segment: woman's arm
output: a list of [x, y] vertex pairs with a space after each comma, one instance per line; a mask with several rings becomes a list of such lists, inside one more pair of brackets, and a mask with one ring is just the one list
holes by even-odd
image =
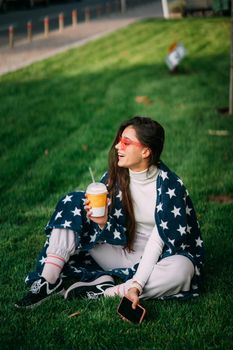
[[133, 301], [133, 306], [137, 307], [136, 306], [139, 302], [139, 295], [141, 294], [144, 287], [148, 279], [151, 274], [155, 264], [156, 264], [161, 254], [163, 249], [164, 243], [160, 236], [158, 232], [157, 226], [155, 225], [150, 237], [146, 245], [141, 259], [136, 273], [133, 278], [133, 280], [127, 294], [129, 298]]

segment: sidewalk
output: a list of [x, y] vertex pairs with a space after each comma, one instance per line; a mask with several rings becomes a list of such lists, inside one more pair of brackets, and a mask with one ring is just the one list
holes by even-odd
[[99, 19], [91, 20], [85, 23], [79, 23], [75, 28], [71, 27], [65, 27], [61, 33], [58, 31], [51, 32], [47, 38], [42, 35], [37, 35], [30, 44], [28, 41], [16, 42], [14, 48], [0, 48], [0, 75], [20, 69], [33, 63], [47, 58], [71, 48], [78, 47], [88, 42], [109, 34], [110, 33], [118, 29], [125, 27], [134, 22], [147, 18], [162, 18], [162, 10], [160, 2], [156, 2], [154, 3], [140, 6], [130, 9], [124, 14], [119, 13], [110, 15]]

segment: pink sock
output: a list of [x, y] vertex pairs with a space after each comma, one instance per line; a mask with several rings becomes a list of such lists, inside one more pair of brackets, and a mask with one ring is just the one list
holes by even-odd
[[46, 257], [45, 265], [42, 272], [42, 277], [44, 277], [49, 283], [54, 284], [57, 280], [59, 276], [64, 265], [65, 261], [64, 259], [56, 255], [48, 254], [47, 259]]

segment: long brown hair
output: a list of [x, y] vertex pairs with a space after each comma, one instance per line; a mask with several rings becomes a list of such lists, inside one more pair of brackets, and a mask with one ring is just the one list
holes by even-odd
[[129, 172], [128, 168], [117, 167], [118, 160], [117, 153], [115, 146], [119, 141], [119, 139], [126, 127], [131, 126], [133, 127], [140, 143], [151, 150], [148, 166], [155, 165], [157, 166], [160, 159], [160, 156], [163, 149], [165, 134], [163, 127], [157, 122], [148, 117], [135, 116], [121, 124], [117, 133], [114, 141], [109, 152], [108, 187], [112, 205], [114, 204], [114, 199], [117, 191], [122, 190], [122, 201], [124, 210], [126, 215], [127, 231], [127, 244], [126, 248], [130, 251], [132, 250], [135, 234], [136, 225], [132, 201], [129, 185], [130, 181]]

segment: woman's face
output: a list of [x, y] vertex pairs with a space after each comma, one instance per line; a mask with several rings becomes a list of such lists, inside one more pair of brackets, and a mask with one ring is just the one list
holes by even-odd
[[132, 126], [127, 126], [124, 130], [119, 141], [115, 146], [118, 156], [118, 166], [131, 169], [133, 171], [142, 171], [148, 168], [148, 161], [150, 153], [149, 148], [141, 144], [137, 137], [135, 130]]

